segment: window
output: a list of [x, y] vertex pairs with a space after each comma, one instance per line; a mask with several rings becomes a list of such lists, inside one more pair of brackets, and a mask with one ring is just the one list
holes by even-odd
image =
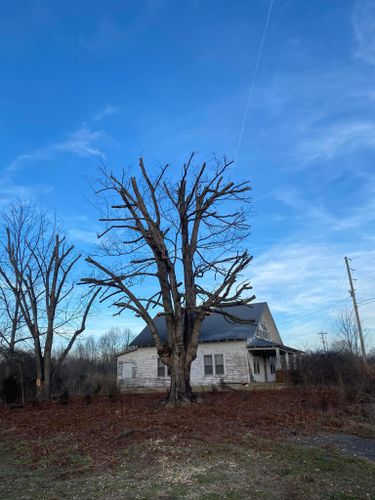
[[224, 359], [223, 354], [215, 354], [214, 359], [215, 357], [215, 374], [218, 375], [223, 375], [224, 373]]
[[224, 369], [224, 358], [223, 354], [216, 354], [214, 355], [204, 355], [204, 375], [208, 376], [213, 375], [219, 376], [224, 375], [225, 370]]
[[265, 322], [263, 320], [258, 327], [257, 336], [260, 338], [269, 338], [267, 327]]
[[166, 377], [168, 372], [167, 371], [167, 366], [163, 364], [162, 360], [158, 356], [157, 363], [157, 377]]
[[119, 363], [118, 374], [118, 378], [125, 380], [127, 380], [131, 378], [136, 378], [136, 366], [134, 362], [128, 361], [120, 361]]
[[207, 375], [213, 375], [213, 364], [212, 355], [204, 355], [204, 374]]
[[253, 364], [254, 368], [254, 374], [258, 375], [259, 373], [260, 375], [260, 366], [259, 359], [254, 358]]

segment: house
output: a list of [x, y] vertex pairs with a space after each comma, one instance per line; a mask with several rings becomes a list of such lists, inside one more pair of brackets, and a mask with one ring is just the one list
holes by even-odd
[[[197, 355], [191, 366], [191, 386], [215, 385], [223, 382], [230, 384], [250, 384], [260, 382], [276, 382], [276, 371], [293, 369], [300, 351], [284, 345], [281, 338], [267, 303], [262, 302], [244, 306], [230, 307], [230, 314], [245, 321], [235, 322], [216, 312], [209, 314], [203, 322], [201, 330]], [[118, 382], [121, 388], [162, 387], [169, 387], [169, 379], [167, 367], [163, 364], [158, 356], [150, 330], [147, 326], [131, 343], [129, 349], [117, 355], [117, 372]], [[162, 341], [166, 342], [165, 316], [160, 315], [154, 318]]]

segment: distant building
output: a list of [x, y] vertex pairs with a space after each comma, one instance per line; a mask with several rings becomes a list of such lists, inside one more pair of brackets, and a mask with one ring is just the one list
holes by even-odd
[[[301, 351], [284, 345], [281, 338], [267, 303], [263, 302], [244, 306], [230, 307], [230, 314], [250, 323], [234, 322], [215, 312], [208, 315], [202, 323], [197, 358], [193, 361], [191, 369], [191, 386], [202, 386], [219, 384], [223, 381], [228, 384], [248, 384], [260, 382], [276, 382], [276, 372], [294, 369], [297, 358]], [[169, 379], [167, 367], [163, 364], [158, 356], [150, 330], [147, 326], [132, 342], [129, 349], [117, 355], [117, 375], [119, 385], [124, 388], [161, 387], [169, 387]], [[164, 315], [159, 315], [155, 320], [162, 341], [166, 342], [167, 335]]]

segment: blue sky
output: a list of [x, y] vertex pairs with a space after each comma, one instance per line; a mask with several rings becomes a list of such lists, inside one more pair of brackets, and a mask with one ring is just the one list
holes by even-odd
[[[33, 199], [59, 216], [76, 245], [87, 251], [100, 228], [89, 185], [101, 161], [116, 172], [124, 165], [135, 165], [141, 153], [151, 168], [166, 162], [178, 166], [194, 149], [203, 161], [213, 152], [235, 157], [242, 123], [270, 3], [266, 0], [116, 1], [2, 1], [0, 27], [0, 203], [3, 208], [14, 198]], [[253, 184], [252, 234], [247, 244], [255, 259], [248, 272], [258, 299], [268, 301], [285, 342], [301, 348], [318, 346], [318, 330], [333, 331], [333, 322], [339, 310], [350, 305], [343, 256], [352, 257], [359, 302], [375, 297], [375, 154], [375, 2], [365, 0], [274, 0], [233, 176], [238, 179], [250, 178]], [[90, 324], [90, 332], [98, 333], [112, 325], [129, 326], [137, 332], [142, 323], [127, 315], [121, 322], [105, 309]], [[361, 305], [361, 316], [371, 341], [375, 331], [375, 302]]]

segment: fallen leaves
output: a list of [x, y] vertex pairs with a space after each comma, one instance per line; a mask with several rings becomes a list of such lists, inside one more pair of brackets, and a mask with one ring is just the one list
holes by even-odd
[[344, 402], [338, 403], [334, 392], [330, 400], [337, 402], [323, 411], [319, 406], [316, 391], [304, 392], [294, 389], [246, 392], [236, 391], [203, 394], [201, 403], [175, 408], [160, 406], [161, 394], [125, 394], [116, 401], [110, 401], [106, 398], [97, 398], [89, 405], [82, 399], [74, 399], [67, 405], [60, 405], [56, 402], [45, 403], [40, 406], [28, 406], [14, 410], [0, 408], [0, 428], [7, 436], [27, 443], [31, 459], [38, 463], [47, 456], [52, 464], [65, 466], [70, 459], [74, 463], [80, 455], [83, 461], [100, 468], [117, 464], [119, 451], [135, 445], [153, 442], [157, 453], [159, 441], [188, 446], [193, 442], [218, 444], [222, 442], [241, 443], [252, 435], [277, 439], [298, 433], [314, 433], [323, 429], [332, 430], [344, 429], [348, 422], [357, 425], [361, 418], [361, 410]]

